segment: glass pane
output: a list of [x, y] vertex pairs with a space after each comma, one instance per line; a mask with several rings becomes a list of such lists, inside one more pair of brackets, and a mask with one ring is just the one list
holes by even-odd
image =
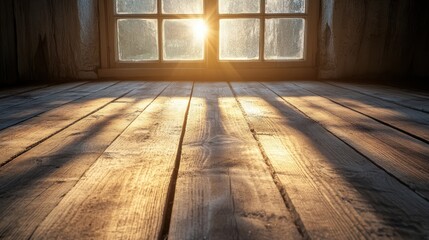
[[156, 0], [116, 0], [116, 12], [119, 14], [147, 14], [156, 13], [157, 11], [157, 7]]
[[254, 60], [259, 59], [259, 49], [260, 27], [260, 23], [259, 19], [221, 19], [220, 22], [220, 57], [219, 55], [220, 60]]
[[117, 21], [118, 51], [118, 56], [120, 61], [140, 61], [157, 60], [159, 59], [158, 48], [158, 35], [157, 20], [151, 19], [121, 19]]
[[305, 4], [306, 0], [266, 0], [266, 13], [305, 13]]
[[163, 20], [163, 40], [164, 38], [163, 47], [163, 56], [165, 60], [203, 60], [204, 58], [205, 27], [204, 20], [200, 19], [177, 19], [173, 20]]
[[260, 11], [260, 0], [219, 0], [218, 5], [219, 3], [219, 13], [222, 14], [231, 14], [250, 13], [259, 13]]
[[203, 0], [162, 0], [162, 11], [163, 13], [172, 14], [203, 14], [204, 10], [203, 9]]
[[304, 51], [305, 22], [305, 20], [300, 18], [277, 18], [275, 19], [266, 19], [265, 26], [265, 49], [264, 58], [270, 60], [274, 60], [281, 59], [285, 60], [290, 59], [303, 59]]

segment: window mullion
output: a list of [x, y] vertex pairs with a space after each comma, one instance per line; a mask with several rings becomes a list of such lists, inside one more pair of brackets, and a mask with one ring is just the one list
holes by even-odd
[[260, 10], [260, 32], [259, 51], [259, 53], [260, 61], [264, 62], [264, 53], [265, 35], [265, 0], [261, 0]]
[[205, 0], [204, 3], [205, 8], [204, 17], [209, 28], [209, 32], [208, 32], [206, 44], [207, 52], [207, 65], [210, 70], [216, 68], [218, 60], [219, 42], [219, 22], [218, 5], [218, 1], [209, 0]]
[[158, 30], [158, 42], [159, 58], [159, 62], [162, 62], [163, 60], [163, 36], [162, 19], [161, 0], [157, 0], [157, 12]]

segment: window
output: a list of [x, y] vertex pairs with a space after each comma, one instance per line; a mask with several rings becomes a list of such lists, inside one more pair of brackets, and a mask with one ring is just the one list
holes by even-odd
[[304, 60], [306, 0], [268, 0], [264, 1], [256, 0], [219, 0], [219, 11], [220, 17], [219, 34], [219, 60], [289, 60]]
[[[176, 0], [163, 0], [158, 2], [157, 0], [115, 0], [116, 32], [115, 36], [116, 44], [116, 61], [125, 62], [175, 61], [204, 60], [205, 36], [201, 35], [204, 25], [203, 15], [204, 11], [203, 6], [203, 0], [190, 0], [183, 4], [184, 1]], [[178, 15], [192, 14], [192, 17], [181, 17]]]
[[265, 69], [273, 73], [281, 73], [285, 76], [287, 71], [307, 71], [307, 75], [315, 73], [315, 58], [318, 0], [101, 0], [100, 5], [100, 19], [102, 58], [102, 73], [126, 73], [130, 68], [136, 77], [143, 76], [151, 69], [153, 77], [158, 70], [161, 75], [181, 71], [188, 71], [192, 76], [191, 69], [199, 73], [207, 72], [224, 74], [232, 70], [237, 74], [248, 72], [250, 76]]

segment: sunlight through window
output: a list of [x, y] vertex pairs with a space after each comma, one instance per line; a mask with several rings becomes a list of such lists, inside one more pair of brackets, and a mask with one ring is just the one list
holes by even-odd
[[208, 30], [208, 28], [204, 21], [203, 20], [199, 20], [195, 22], [193, 26], [194, 37], [198, 40], [204, 40], [206, 38]]
[[216, 60], [221, 64], [228, 62], [250, 62], [268, 65], [277, 62], [304, 62], [308, 56], [308, 50], [309, 4], [308, 0], [189, 0], [113, 0], [115, 12], [113, 17], [116, 21], [115, 42], [115, 60], [119, 62], [132, 63], [141, 62], [141, 64], [185, 61], [192, 63], [206, 64], [208, 59]]

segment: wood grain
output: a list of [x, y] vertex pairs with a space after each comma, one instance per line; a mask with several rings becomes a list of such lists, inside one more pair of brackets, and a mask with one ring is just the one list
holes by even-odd
[[378, 121], [407, 133], [427, 143], [429, 142], [429, 114], [379, 99], [365, 95], [349, 90], [325, 84], [313, 82], [298, 82], [297, 85], [318, 95], [331, 100], [341, 105], [354, 110]]
[[[423, 137], [426, 114], [370, 94], [314, 82], [236, 83], [215, 82], [207, 83], [135, 82], [97, 82], [49, 92], [19, 91], [5, 98], [28, 94], [29, 98], [0, 112], [0, 125], [29, 114], [29, 118], [0, 131], [0, 239], [166, 239], [346, 239], [427, 239], [429, 235], [429, 145], [417, 136]], [[423, 95], [382, 88], [384, 96], [423, 99]]]
[[337, 83], [330, 83], [337, 86], [359, 92], [366, 95], [374, 97], [397, 104], [406, 107], [420, 111], [424, 112], [429, 113], [429, 98], [427, 95], [417, 94], [411, 94], [398, 89], [386, 89], [386, 87], [351, 84]]
[[184, 120], [190, 98], [192, 83], [176, 83], [172, 85], [145, 110], [107, 149], [67, 195], [63, 199], [35, 231], [33, 238], [38, 239], [50, 239], [54, 238], [69, 239], [93, 238], [116, 239], [124, 238], [131, 239], [156, 239], [160, 237], [161, 228], [171, 175], [174, 167]]
[[293, 105], [308, 116], [318, 122], [328, 130], [378, 165], [383, 169], [396, 177], [423, 197], [429, 200], [429, 160], [429, 149], [427, 144], [420, 141], [401, 132], [379, 123], [363, 115], [341, 106], [293, 84], [283, 84], [269, 83], [268, 86], [285, 100]]
[[28, 239], [36, 228], [77, 182], [87, 170], [103, 152], [123, 131], [153, 100], [167, 85], [167, 83], [150, 83], [132, 92], [85, 118], [22, 155], [7, 165], [0, 169], [0, 239]]
[[127, 93], [144, 85], [144, 83], [134, 82], [124, 82], [79, 99], [34, 117], [18, 125], [5, 129], [0, 132], [0, 151], [2, 154], [0, 157], [0, 166], [10, 161], [15, 157], [36, 145], [42, 141], [84, 117], [88, 115]]
[[[313, 239], [344, 239], [405, 237], [412, 238], [420, 238], [428, 234], [428, 202], [370, 162], [327, 131], [317, 123], [311, 120], [258, 83], [232, 83], [233, 88], [262, 147], [292, 204], [299, 216], [309, 237]], [[278, 84], [275, 89], [278, 90], [283, 84]]]
[[22, 87], [6, 88], [1, 88], [0, 93], [0, 99], [9, 97], [15, 95], [17, 95], [35, 90], [43, 88], [48, 87], [48, 85], [35, 85], [33, 86]]
[[54, 85], [44, 88], [36, 89], [32, 91], [27, 92], [12, 96], [6, 98], [0, 99], [0, 111], [4, 111], [5, 109], [27, 103], [32, 102], [37, 99], [51, 96], [65, 91], [70, 90], [79, 86], [84, 85], [85, 82], [76, 82], [70, 83]]
[[233, 96], [228, 83], [196, 83], [189, 113], [190, 118], [186, 127], [186, 131], [182, 149], [182, 154], [176, 187], [171, 223], [168, 239], [297, 239], [301, 238], [284, 202], [273, 180], [261, 154], [236, 101]]
[[25, 121], [33, 117], [68, 103], [87, 96], [95, 93], [96, 92], [109, 87], [117, 82], [103, 82], [101, 83], [93, 83], [82, 85], [53, 94], [48, 95], [44, 97], [35, 98], [30, 101], [1, 110], [3, 112], [0, 116], [0, 130], [7, 128]]

